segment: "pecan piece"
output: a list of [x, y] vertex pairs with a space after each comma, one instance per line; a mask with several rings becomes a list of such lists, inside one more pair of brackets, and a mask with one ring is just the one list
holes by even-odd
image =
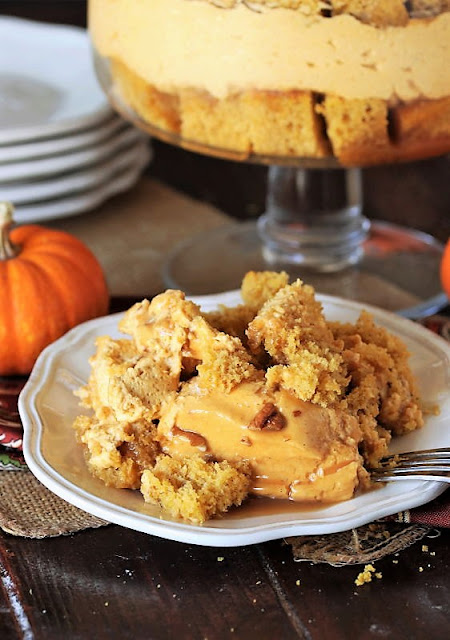
[[207, 442], [205, 438], [200, 434], [196, 432], [191, 431], [182, 429], [175, 425], [171, 429], [172, 436], [177, 437], [188, 442], [193, 447], [197, 448], [201, 450], [206, 451], [207, 447]]
[[286, 424], [286, 421], [284, 417], [273, 403], [265, 403], [258, 413], [253, 418], [248, 426], [249, 429], [254, 430], [259, 430], [278, 431], [284, 428]]

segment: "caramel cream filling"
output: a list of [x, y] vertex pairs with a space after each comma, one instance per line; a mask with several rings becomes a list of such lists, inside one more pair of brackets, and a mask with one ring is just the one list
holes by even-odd
[[358, 449], [361, 432], [355, 419], [342, 413], [301, 401], [285, 390], [269, 392], [262, 381], [242, 383], [229, 394], [206, 391], [198, 387], [195, 379], [186, 385], [175, 402], [167, 408], [159, 423], [158, 435], [163, 451], [183, 460], [188, 455], [232, 461], [249, 460], [253, 471], [252, 494], [310, 502], [336, 502], [351, 498], [358, 483], [357, 472], [361, 465]]
[[138, 2], [123, 0], [89, 0], [89, 26], [94, 45], [102, 56], [121, 60], [133, 71], [150, 84], [163, 91], [175, 92], [183, 88], [202, 89], [219, 99], [243, 90], [258, 89], [284, 91], [294, 89], [307, 90], [338, 95], [345, 98], [381, 98], [393, 104], [423, 98], [436, 99], [450, 95], [450, 12], [428, 19], [411, 19], [405, 27], [378, 28], [362, 23], [348, 14], [329, 18], [305, 15], [301, 12], [282, 8], [274, 8], [255, 11], [240, 3], [232, 9], [223, 9], [199, 0], [145, 0]]

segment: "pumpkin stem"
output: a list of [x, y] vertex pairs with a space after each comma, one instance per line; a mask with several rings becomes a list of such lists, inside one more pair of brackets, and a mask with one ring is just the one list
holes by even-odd
[[8, 202], [0, 202], [0, 260], [5, 260], [13, 258], [19, 253], [19, 248], [11, 242], [9, 235], [10, 228], [13, 223], [13, 211], [14, 209], [12, 204]]

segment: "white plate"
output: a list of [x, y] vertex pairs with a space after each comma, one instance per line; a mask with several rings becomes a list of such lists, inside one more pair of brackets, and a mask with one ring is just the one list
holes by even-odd
[[[19, 398], [19, 409], [24, 427], [24, 455], [30, 469], [45, 486], [70, 503], [96, 516], [129, 528], [177, 541], [213, 546], [239, 546], [295, 535], [323, 534], [346, 530], [388, 515], [426, 503], [444, 491], [445, 483], [413, 480], [389, 483], [374, 491], [359, 495], [348, 501], [336, 505], [297, 512], [289, 508], [293, 504], [275, 500], [270, 514], [247, 513], [244, 506], [225, 516], [197, 526], [170, 519], [156, 507], [146, 504], [139, 492], [108, 488], [89, 474], [85, 465], [81, 448], [76, 442], [71, 424], [81, 410], [72, 392], [87, 380], [89, 373], [88, 357], [94, 352], [94, 341], [97, 336], [107, 334], [118, 338], [117, 324], [121, 313], [88, 322], [74, 329], [45, 350], [38, 359], [30, 378]], [[354, 321], [363, 307], [372, 312], [377, 322], [403, 338], [412, 355], [411, 365], [420, 385], [422, 396], [427, 402], [437, 403], [441, 410], [440, 416], [429, 416], [423, 429], [393, 441], [392, 451], [401, 451], [450, 445], [450, 346], [442, 339], [419, 325], [379, 309], [329, 296], [320, 296], [327, 318], [342, 321]], [[237, 292], [194, 298], [205, 310], [215, 309], [219, 303], [234, 306], [240, 299]]]
[[88, 130], [67, 135], [35, 141], [29, 143], [25, 142], [13, 145], [0, 145], [0, 164], [5, 164], [20, 161], [59, 155], [65, 152], [72, 152], [75, 150], [95, 145], [110, 138], [121, 130], [125, 129], [127, 125], [123, 119], [118, 116], [112, 116], [98, 126]]
[[62, 198], [35, 204], [20, 205], [15, 208], [14, 215], [15, 222], [22, 224], [62, 218], [87, 212], [92, 210], [111, 197], [129, 189], [136, 183], [151, 157], [150, 150], [145, 146], [130, 165], [109, 180], [100, 184], [95, 188]]
[[123, 149], [143, 139], [148, 139], [147, 135], [129, 125], [108, 139], [92, 147], [51, 157], [21, 162], [0, 165], [0, 185], [8, 182], [29, 180], [35, 178], [45, 177], [51, 175], [57, 175], [97, 163], [119, 152]]
[[8, 144], [26, 140], [38, 139], [91, 127], [107, 118], [113, 112], [97, 81], [93, 67], [91, 49], [87, 32], [82, 29], [67, 26], [46, 24], [7, 17], [0, 17], [0, 38], [2, 54], [0, 58], [0, 144]]
[[137, 143], [118, 154], [114, 154], [107, 159], [84, 170], [43, 180], [39, 180], [35, 182], [0, 184], [0, 200], [12, 202], [16, 206], [40, 202], [38, 201], [60, 198], [78, 192], [94, 188], [107, 182], [117, 173], [141, 164], [149, 155], [148, 151], [149, 141], [141, 138]]

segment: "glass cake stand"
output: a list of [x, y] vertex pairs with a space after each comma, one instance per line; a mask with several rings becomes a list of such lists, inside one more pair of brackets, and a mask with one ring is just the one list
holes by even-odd
[[317, 292], [339, 296], [382, 307], [412, 318], [418, 318], [434, 313], [449, 303], [440, 286], [439, 269], [443, 246], [430, 235], [409, 228], [382, 222], [370, 222], [363, 214], [363, 189], [360, 169], [342, 167], [334, 160], [254, 155], [207, 146], [160, 129], [143, 120], [125, 104], [115, 90], [105, 60], [95, 57], [95, 65], [100, 82], [114, 108], [126, 119], [158, 139], [191, 151], [238, 162], [254, 162], [269, 165], [265, 212], [257, 221], [232, 223], [192, 236], [176, 246], [168, 256], [163, 268], [163, 276], [166, 287], [184, 290], [189, 295], [209, 294], [239, 288], [243, 275], [250, 270], [286, 270], [292, 279], [299, 277], [316, 288]]

